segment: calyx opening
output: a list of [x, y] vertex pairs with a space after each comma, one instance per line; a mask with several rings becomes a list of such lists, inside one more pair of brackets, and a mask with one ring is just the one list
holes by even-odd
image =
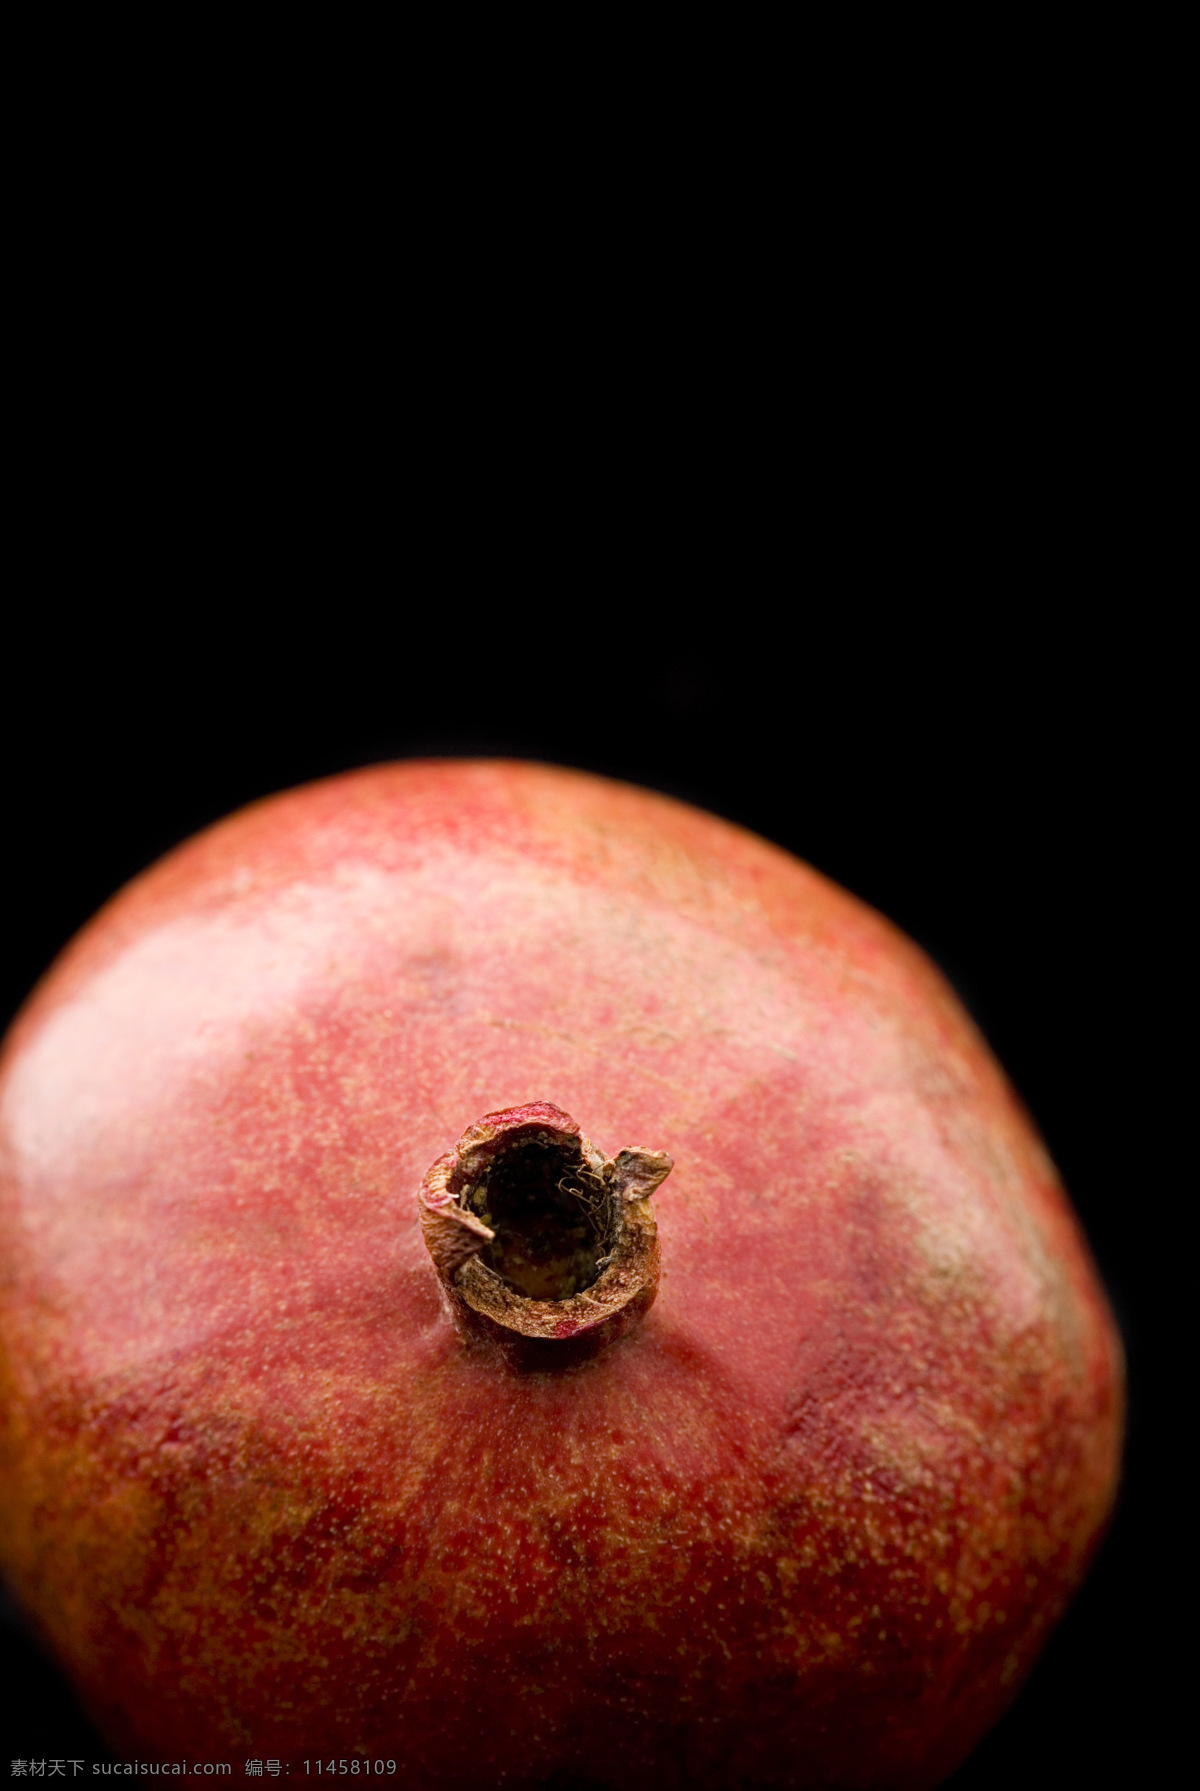
[[579, 1149], [535, 1137], [503, 1148], [475, 1187], [465, 1190], [461, 1202], [496, 1234], [479, 1252], [482, 1264], [525, 1297], [548, 1301], [562, 1301], [591, 1286], [598, 1278], [608, 1236], [613, 1229], [610, 1198], [601, 1179], [581, 1161]]
[[628, 1147], [609, 1159], [584, 1137], [573, 1119], [551, 1103], [538, 1102], [489, 1114], [465, 1132], [453, 1152], [435, 1162], [419, 1190], [424, 1239], [460, 1329], [507, 1345], [532, 1340], [539, 1346], [575, 1338], [601, 1348], [647, 1311], [656, 1294], [659, 1266], [657, 1230], [649, 1197], [674, 1166], [667, 1153]]

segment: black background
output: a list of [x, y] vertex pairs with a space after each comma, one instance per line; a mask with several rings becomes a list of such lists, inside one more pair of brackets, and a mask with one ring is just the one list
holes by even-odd
[[[1015, 596], [1021, 557], [1001, 569], [991, 550], [938, 556], [938, 602], [929, 601], [919, 555], [880, 556], [878, 579], [841, 563], [827, 540], [825, 573], [797, 586], [755, 557], [753, 514], [721, 562], [626, 566], [542, 552], [535, 580], [506, 552], [472, 580], [445, 569], [408, 582], [376, 580], [351, 547], [270, 581], [277, 598], [249, 597], [252, 569], [139, 560], [139, 587], [162, 578], [144, 606], [96, 593], [64, 619], [53, 608], [12, 662], [5, 792], [8, 857], [3, 1003], [10, 1015], [60, 947], [114, 889], [178, 840], [250, 799], [345, 768], [398, 756], [472, 753], [524, 757], [592, 769], [677, 795], [750, 827], [815, 864], [907, 929], [947, 971], [1031, 1108], [1072, 1193], [1114, 1302], [1129, 1353], [1132, 1416], [1125, 1486], [1114, 1527], [1093, 1572], [1013, 1709], [953, 1781], [957, 1788], [1147, 1781], [1155, 1739], [1169, 1715], [1169, 1666], [1149, 1602], [1172, 1575], [1162, 1497], [1167, 1451], [1164, 1265], [1178, 1213], [1164, 1139], [1172, 1067], [1153, 1004], [1173, 976], [1176, 872], [1157, 804], [1169, 749], [1153, 702], [1171, 648], [1144, 626], [1114, 634], [1085, 603]], [[15, 1754], [108, 1757], [11, 1607], [2, 1632]]]

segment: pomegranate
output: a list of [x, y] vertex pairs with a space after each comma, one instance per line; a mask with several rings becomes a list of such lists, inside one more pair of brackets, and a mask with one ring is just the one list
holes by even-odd
[[116, 898], [61, 957], [9, 1034], [2, 1071], [0, 1560], [114, 1748], [136, 1758], [394, 1759], [407, 1786], [934, 1786], [1010, 1701], [1094, 1551], [1112, 1504], [1121, 1437], [1121, 1351], [1103, 1293], [1052, 1164], [996, 1064], [937, 971], [882, 918], [779, 849], [665, 798], [573, 773], [503, 762], [413, 762], [343, 776], [251, 807], [178, 849]]

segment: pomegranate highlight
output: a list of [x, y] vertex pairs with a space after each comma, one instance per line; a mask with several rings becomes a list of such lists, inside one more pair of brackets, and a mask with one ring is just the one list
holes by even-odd
[[65, 952], [12, 1028], [0, 1070], [0, 1563], [116, 1751], [135, 1758], [394, 1758], [408, 1787], [933, 1787], [953, 1769], [1014, 1695], [1093, 1554], [1114, 1500], [1122, 1429], [1122, 1353], [1104, 1295], [1053, 1167], [1011, 1089], [943, 978], [888, 922], [784, 852], [680, 803], [580, 774], [502, 761], [380, 766], [259, 803], [189, 842], [120, 893]]

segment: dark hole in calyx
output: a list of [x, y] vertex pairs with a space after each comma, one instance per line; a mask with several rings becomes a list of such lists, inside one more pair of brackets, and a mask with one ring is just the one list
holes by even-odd
[[483, 1263], [522, 1295], [539, 1300], [565, 1300], [596, 1282], [605, 1258], [610, 1202], [606, 1191], [588, 1184], [592, 1178], [582, 1175], [578, 1155], [540, 1142], [526, 1142], [509, 1148], [493, 1161], [485, 1178], [463, 1193], [463, 1203], [497, 1234], [480, 1252]]

